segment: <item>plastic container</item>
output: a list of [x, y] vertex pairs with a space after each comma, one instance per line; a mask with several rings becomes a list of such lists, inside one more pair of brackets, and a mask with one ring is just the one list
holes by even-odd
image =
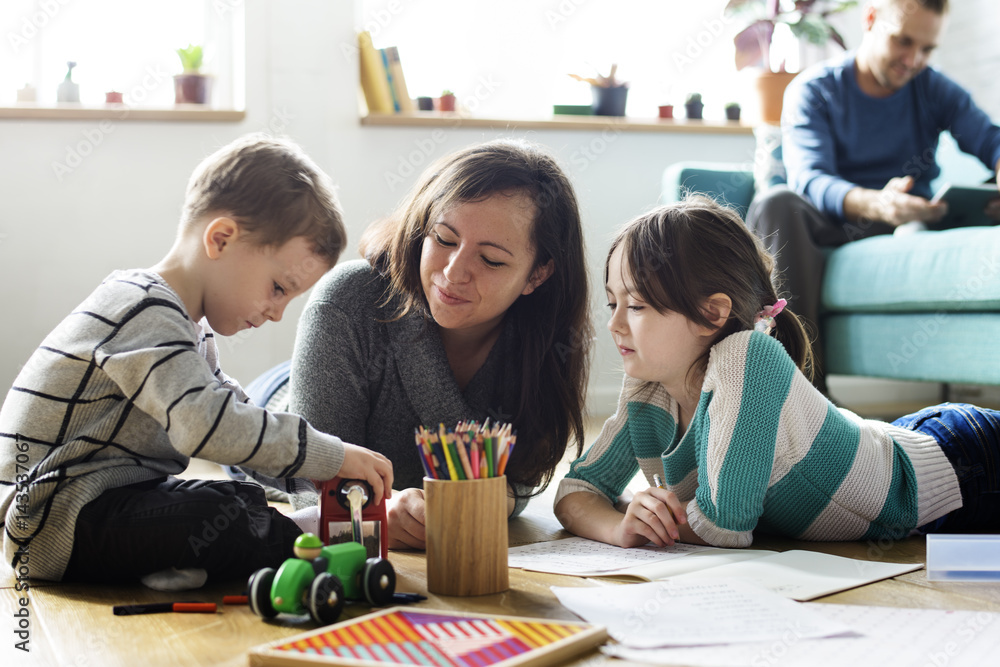
[[959, 534], [927, 534], [926, 539], [926, 567], [928, 580], [937, 581], [1000, 581], [1000, 535], [988, 534], [963, 535]]

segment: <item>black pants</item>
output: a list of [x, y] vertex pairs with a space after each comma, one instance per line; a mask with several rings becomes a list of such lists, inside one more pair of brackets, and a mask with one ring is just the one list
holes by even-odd
[[809, 202], [785, 186], [778, 186], [755, 198], [749, 209], [746, 222], [749, 229], [759, 236], [775, 259], [779, 276], [778, 285], [791, 310], [803, 320], [813, 340], [815, 371], [814, 384], [825, 393], [826, 389], [822, 338], [820, 325], [822, 282], [828, 250], [855, 240], [893, 232], [894, 228], [887, 223], [870, 221], [839, 224], [829, 219]]
[[186, 480], [167, 478], [109, 490], [83, 508], [76, 523], [73, 552], [62, 581], [95, 582], [133, 582], [147, 574], [172, 567], [206, 569], [210, 580], [244, 579], [261, 567], [276, 567], [293, 554], [293, 543], [301, 531], [293, 521], [267, 505], [263, 489], [259, 485], [234, 481], [206, 480]]

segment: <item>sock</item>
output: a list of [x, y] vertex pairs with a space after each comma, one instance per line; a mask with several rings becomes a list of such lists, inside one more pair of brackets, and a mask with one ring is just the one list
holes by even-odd
[[141, 578], [141, 582], [146, 586], [152, 589], [162, 591], [179, 591], [196, 589], [202, 587], [208, 579], [206, 570], [197, 568], [179, 569], [171, 567], [167, 569], [145, 575]]
[[304, 532], [310, 532], [319, 535], [319, 505], [315, 505], [297, 510], [289, 516]]

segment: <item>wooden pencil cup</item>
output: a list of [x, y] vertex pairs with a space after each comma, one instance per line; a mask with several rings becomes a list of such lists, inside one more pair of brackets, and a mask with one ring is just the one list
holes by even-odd
[[424, 478], [427, 580], [428, 590], [434, 594], [452, 596], [471, 596], [491, 594], [508, 590], [508, 563], [507, 488], [505, 476], [459, 481]]

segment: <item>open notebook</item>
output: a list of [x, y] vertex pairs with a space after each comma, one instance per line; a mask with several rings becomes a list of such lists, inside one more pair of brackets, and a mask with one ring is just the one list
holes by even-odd
[[853, 559], [805, 550], [778, 552], [765, 550], [729, 549], [682, 544], [671, 547], [649, 546], [627, 549], [577, 537], [510, 548], [508, 566], [529, 570], [576, 576], [626, 578], [650, 581], [669, 579], [680, 581], [700, 579], [732, 578], [750, 581], [786, 597], [800, 601], [809, 600], [923, 568], [923, 563], [885, 563]]

